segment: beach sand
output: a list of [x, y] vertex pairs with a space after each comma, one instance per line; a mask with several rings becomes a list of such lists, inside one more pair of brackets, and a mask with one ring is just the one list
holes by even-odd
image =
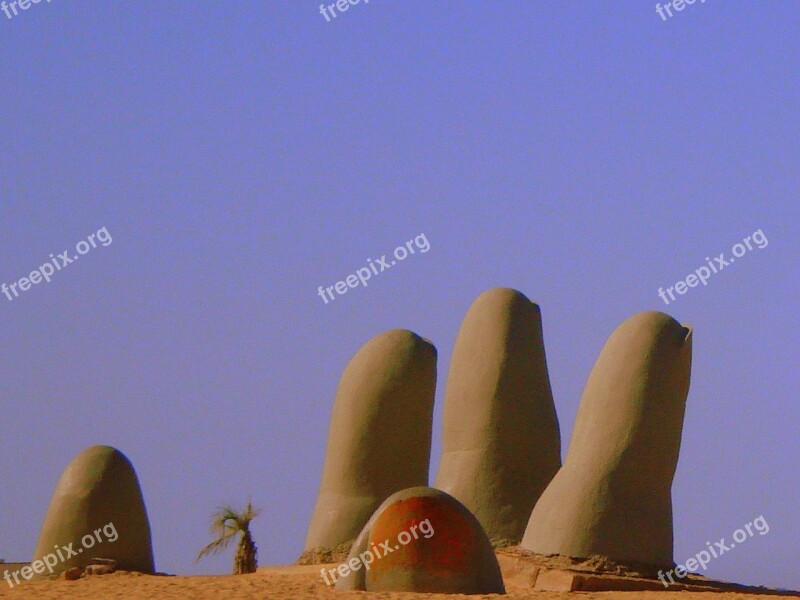
[[[24, 583], [10, 590], [4, 582], [0, 592], [0, 598], [40, 600], [70, 599], [81, 600], [143, 600], [158, 599], [173, 600], [267, 599], [284, 600], [357, 598], [361, 600], [384, 599], [408, 600], [424, 598], [440, 600], [464, 598], [468, 596], [435, 594], [342, 592], [325, 585], [320, 576], [321, 565], [264, 567], [256, 574], [236, 576], [150, 576], [133, 573], [119, 572], [108, 575], [89, 577], [76, 581], [54, 580]], [[507, 598], [511, 600], [533, 599], [544, 600], [571, 597], [583, 599], [626, 600], [637, 598], [695, 600], [726, 600], [765, 599], [765, 595], [724, 592], [671, 592], [667, 591], [647, 592], [546, 592], [534, 591], [520, 579], [511, 577], [506, 580], [507, 592], [506, 596], [494, 595], [472, 596], [468, 598]]]

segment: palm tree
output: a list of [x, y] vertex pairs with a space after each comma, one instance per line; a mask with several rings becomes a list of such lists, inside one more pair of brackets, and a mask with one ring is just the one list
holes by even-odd
[[252, 507], [249, 500], [244, 511], [238, 512], [228, 505], [220, 507], [211, 517], [211, 532], [216, 539], [203, 548], [198, 555], [195, 562], [199, 561], [203, 556], [215, 554], [227, 548], [237, 535], [241, 534], [234, 559], [234, 575], [239, 574], [254, 573], [257, 569], [257, 548], [253, 540], [250, 530], [250, 522], [262, 512]]

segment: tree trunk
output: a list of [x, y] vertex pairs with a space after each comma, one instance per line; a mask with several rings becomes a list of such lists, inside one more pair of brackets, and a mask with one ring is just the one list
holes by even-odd
[[257, 569], [257, 548], [249, 531], [245, 531], [240, 540], [235, 557], [234, 574], [240, 574], [255, 573]]

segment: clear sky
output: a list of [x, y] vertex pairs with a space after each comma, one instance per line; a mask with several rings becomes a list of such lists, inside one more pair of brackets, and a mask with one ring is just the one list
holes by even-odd
[[[253, 526], [262, 564], [291, 562], [300, 554], [319, 483], [332, 404], [340, 372], [363, 342], [387, 328], [409, 328], [433, 341], [440, 352], [432, 474], [440, 455], [442, 397], [451, 351], [462, 317], [477, 294], [496, 285], [518, 288], [541, 306], [550, 374], [566, 452], [583, 383], [608, 334], [637, 310], [663, 310], [694, 327], [694, 362], [679, 466], [674, 484], [675, 558], [679, 563], [761, 515], [771, 527], [712, 562], [706, 575], [745, 582], [800, 588], [798, 348], [800, 137], [800, 10], [795, 2], [699, 1], [664, 21], [647, 1], [581, 2], [371, 0], [354, 6], [328, 23], [311, 0], [219, 2], [116, 2], [52, 0], [0, 21], [0, 283], [11, 284], [105, 226], [112, 239], [10, 301], [0, 294], [0, 558], [29, 560], [52, 492], [63, 467], [85, 447], [103, 442], [123, 450], [137, 468], [151, 520], [157, 568], [172, 573], [224, 573], [232, 567], [232, 552], [194, 565], [193, 556], [208, 540], [208, 516], [219, 503], [252, 501], [265, 510]], [[326, 304], [316, 293], [422, 233], [431, 247]], [[759, 229], [768, 241], [667, 305], [657, 295]]]

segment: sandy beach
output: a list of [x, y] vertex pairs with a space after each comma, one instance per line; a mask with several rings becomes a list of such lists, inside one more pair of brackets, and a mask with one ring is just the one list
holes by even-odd
[[[104, 576], [82, 579], [74, 582], [59, 580], [26, 583], [12, 590], [4, 589], [0, 590], [0, 598], [43, 600], [73, 599], [78, 600], [148, 600], [153, 599], [174, 600], [267, 599], [282, 600], [337, 599], [358, 598], [365, 600], [392, 598], [398, 600], [467, 598], [467, 596], [439, 594], [343, 592], [335, 590], [325, 585], [320, 578], [318, 567], [294, 567], [268, 567], [256, 574], [236, 576], [191, 576], [187, 577], [151, 576], [120, 572]], [[757, 594], [690, 592], [678, 592], [679, 596], [674, 596], [672, 592], [537, 592], [509, 583], [507, 595], [468, 596], [477, 600], [483, 598], [507, 598], [511, 600], [535, 599], [542, 600], [572, 597], [585, 599], [624, 600], [636, 598], [679, 598], [683, 600], [749, 600], [762, 599], [766, 596]]]
[[[530, 561], [520, 562], [514, 551], [498, 551], [506, 588], [507, 594], [472, 595], [392, 592], [388, 593], [341, 591], [324, 584], [320, 576], [320, 568], [335, 565], [293, 565], [260, 567], [257, 573], [247, 575], [193, 576], [147, 575], [121, 571], [108, 575], [83, 578], [77, 581], [68, 581], [61, 579], [25, 583], [13, 589], [0, 588], [0, 598], [40, 600], [84, 599], [123, 600], [156, 599], [173, 600], [268, 599], [283, 600], [338, 599], [358, 598], [365, 600], [393, 598], [398, 600], [429, 599], [453, 600], [457, 598], [506, 598], [510, 600], [536, 599], [541, 600], [570, 597], [586, 599], [624, 600], [636, 598], [679, 598], [683, 600], [751, 600], [768, 598], [762, 593], [662, 591], [555, 592], [537, 591], [531, 588], [531, 569], [519, 568], [543, 563]], [[787, 593], [777, 597], [800, 597], [800, 593]], [[692, 583], [698, 583], [701, 578], [695, 578]], [[550, 563], [552, 567], [563, 566]]]

